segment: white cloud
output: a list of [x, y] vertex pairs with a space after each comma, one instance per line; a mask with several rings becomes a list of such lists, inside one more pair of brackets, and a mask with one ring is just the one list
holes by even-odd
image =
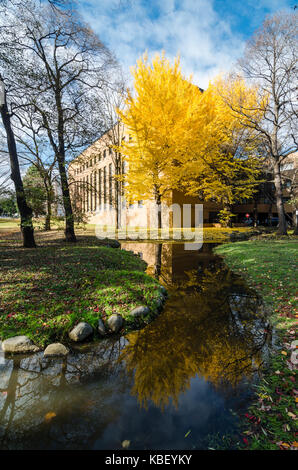
[[[142, 4], [140, 1], [121, 2], [117, 1], [102, 1], [98, 3], [92, 0], [82, 11], [83, 15], [100, 37], [115, 54], [126, 70], [131, 66], [135, 64], [137, 60], [147, 49], [150, 57], [156, 51], [165, 50], [167, 57], [171, 58], [180, 53], [183, 72], [187, 75], [193, 74], [197, 84], [205, 88], [210, 79], [219, 72], [230, 68], [243, 49], [243, 40], [232, 31], [229, 24], [219, 17], [213, 7], [213, 2], [206, 0], [186, 0], [178, 2], [173, 0], [165, 0], [157, 2], [146, 2]], [[157, 10], [156, 18], [152, 17]]]
[[[226, 2], [225, 17], [220, 16], [215, 0], [103, 0], [90, 0], [80, 9], [83, 15], [100, 37], [103, 42], [113, 51], [126, 71], [135, 64], [137, 59], [147, 50], [150, 56], [156, 51], [165, 50], [167, 57], [171, 58], [180, 53], [183, 72], [187, 75], [192, 73], [197, 84], [203, 87], [207, 86], [210, 79], [220, 72], [229, 70], [240, 55], [244, 47], [244, 32], [235, 30], [235, 20], [232, 3]], [[262, 0], [257, 4], [251, 0], [243, 4], [236, 2], [237, 14], [242, 11], [245, 18], [249, 18], [252, 24], [259, 24], [265, 11], [274, 11], [287, 5], [287, 0]]]

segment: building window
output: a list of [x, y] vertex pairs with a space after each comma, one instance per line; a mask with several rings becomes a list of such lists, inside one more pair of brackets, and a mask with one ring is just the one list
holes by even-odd
[[86, 210], [85, 203], [85, 179], [83, 176], [82, 181], [83, 184], [82, 187], [81, 195], [82, 199], [82, 207], [84, 214]]
[[103, 152], [103, 157], [105, 160], [106, 156], [106, 148]]
[[93, 210], [96, 211], [97, 205], [97, 200], [96, 183], [96, 170], [93, 174], [93, 189], [94, 197]]
[[107, 191], [106, 182], [107, 184], [106, 177], [107, 179], [106, 171], [106, 167], [104, 167], [103, 170], [103, 199], [104, 205], [106, 204], [107, 200]]
[[88, 213], [89, 211], [89, 176], [87, 176], [86, 179], [86, 207]]
[[111, 207], [112, 204], [112, 164], [109, 164], [109, 203]]
[[138, 208], [144, 207], [143, 206], [143, 200], [139, 200], [138, 203]]
[[99, 168], [98, 173], [98, 199], [99, 209], [101, 206], [101, 171]]
[[93, 187], [93, 176], [91, 172], [90, 177], [90, 209], [91, 213], [93, 210], [93, 192], [94, 194]]
[[112, 149], [113, 148], [109, 147], [109, 155], [112, 155]]

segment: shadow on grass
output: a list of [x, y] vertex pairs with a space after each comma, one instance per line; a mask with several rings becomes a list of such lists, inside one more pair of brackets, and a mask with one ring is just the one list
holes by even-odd
[[117, 312], [126, 315], [131, 308], [141, 303], [153, 308], [158, 295], [158, 286], [157, 281], [145, 274], [146, 263], [131, 253], [103, 245], [107, 243], [92, 236], [79, 236], [77, 244], [66, 244], [61, 238], [55, 239], [52, 233], [52, 237], [41, 237], [41, 243], [37, 249], [27, 250], [12, 244], [1, 244], [0, 255], [0, 266], [2, 289], [0, 311], [0, 337], [5, 338], [19, 334], [27, 334], [39, 344], [43, 344], [49, 340], [65, 338], [70, 327], [79, 321], [88, 321], [95, 329], [99, 317], [105, 317]]

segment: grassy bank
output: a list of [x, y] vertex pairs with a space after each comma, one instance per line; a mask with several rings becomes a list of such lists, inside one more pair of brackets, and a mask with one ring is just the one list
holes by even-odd
[[113, 313], [119, 313], [129, 320], [128, 313], [134, 307], [141, 304], [149, 307], [154, 314], [156, 310], [156, 303], [159, 296], [159, 283], [145, 273], [146, 265], [141, 259], [129, 252], [108, 246], [93, 236], [82, 234], [78, 235], [78, 244], [65, 244], [62, 232], [55, 231], [50, 233], [36, 233], [38, 249], [24, 249], [20, 247], [20, 235], [7, 233], [0, 235], [0, 271], [1, 275], [0, 308], [0, 338], [5, 339], [12, 336], [26, 334], [38, 345], [43, 346], [54, 341], [67, 341], [67, 334], [71, 327], [80, 321], [86, 321], [96, 328], [98, 318], [107, 317]]
[[296, 449], [298, 445], [297, 430], [297, 411], [298, 393], [295, 388], [296, 374], [295, 358], [293, 353], [297, 319], [297, 261], [298, 242], [293, 240], [275, 240], [269, 239], [268, 241], [260, 240], [232, 243], [217, 247], [215, 251], [219, 254], [224, 256], [226, 263], [235, 271], [241, 274], [260, 294], [271, 311], [271, 322], [277, 331], [279, 347], [272, 355], [270, 367], [266, 370], [257, 390], [256, 401], [245, 416], [244, 442], [249, 449]]

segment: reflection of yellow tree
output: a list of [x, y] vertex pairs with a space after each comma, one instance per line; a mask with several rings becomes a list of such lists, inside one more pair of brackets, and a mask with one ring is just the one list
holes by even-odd
[[252, 299], [244, 289], [242, 283], [237, 284], [228, 270], [224, 270], [216, 264], [203, 272], [189, 271], [187, 279], [179, 285], [179, 290], [168, 301], [164, 312], [157, 320], [142, 330], [128, 335], [128, 342], [119, 358], [125, 361], [127, 370], [134, 375], [133, 395], [137, 395], [140, 405], [147, 407], [150, 400], [163, 409], [172, 400], [177, 407], [180, 394], [189, 388], [191, 379], [198, 374], [217, 386], [225, 384], [234, 387], [245, 377], [249, 377], [252, 373], [255, 365], [260, 364], [260, 355], [259, 351], [265, 340], [264, 335], [256, 334], [259, 329], [256, 322], [262, 321], [256, 313], [256, 299]]

